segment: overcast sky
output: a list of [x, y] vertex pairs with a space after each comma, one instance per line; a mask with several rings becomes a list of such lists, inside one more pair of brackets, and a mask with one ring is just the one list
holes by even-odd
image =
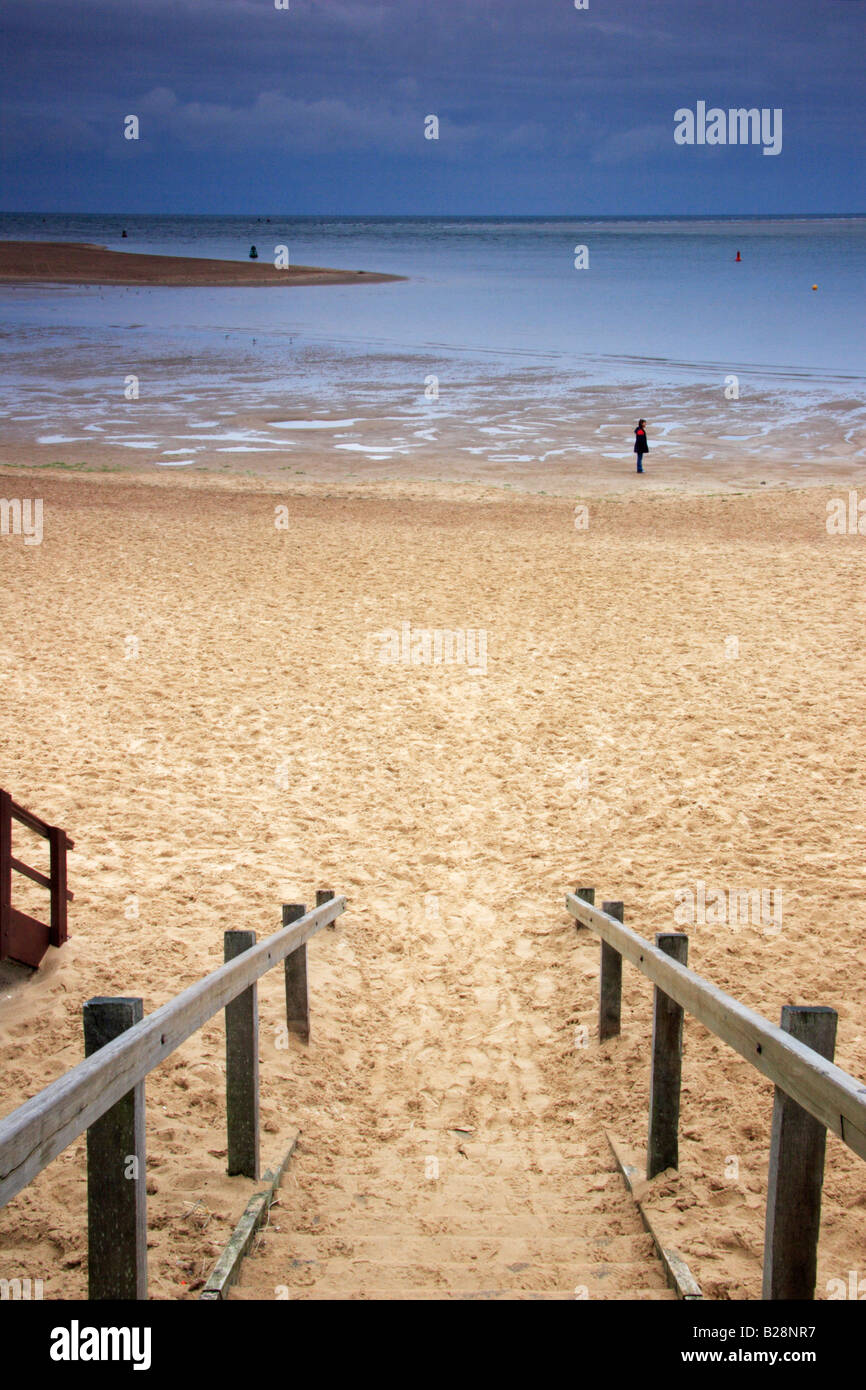
[[[454, 214], [863, 212], [866, 0], [591, 0], [584, 11], [563, 0], [290, 0], [289, 10], [276, 10], [275, 0], [0, 0], [0, 51], [3, 55], [0, 209], [25, 211]], [[760, 147], [688, 147], [674, 144], [674, 112], [703, 100], [710, 106], [783, 109], [783, 152], [765, 157]], [[124, 139], [124, 118], [133, 113], [140, 121], [140, 140]], [[425, 116], [439, 117], [439, 140], [424, 139]]]

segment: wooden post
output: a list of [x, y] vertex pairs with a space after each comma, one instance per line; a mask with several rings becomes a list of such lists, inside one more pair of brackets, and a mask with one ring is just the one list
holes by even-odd
[[[334, 890], [322, 889], [317, 891], [316, 896], [316, 906], [318, 907], [333, 899], [335, 895]], [[336, 919], [327, 925], [329, 930], [336, 930]]]
[[[310, 1020], [309, 1009], [306, 942], [284, 959], [287, 1029], [308, 1045], [310, 1038]], [[305, 904], [285, 904], [282, 909], [282, 921], [285, 926], [305, 915], [306, 909]]]
[[10, 927], [12, 874], [11, 861], [11, 836], [12, 832], [11, 795], [7, 792], [0, 789], [0, 961], [8, 956], [8, 936]]
[[[147, 1296], [146, 1160], [145, 1151], [145, 1086], [142, 1080], [87, 1129], [88, 1259], [89, 1299], [94, 1300], [145, 1300]], [[94, 997], [83, 1006], [85, 1053], [87, 1058], [143, 1019], [142, 999]]]
[[[244, 1176], [258, 1180], [260, 1173], [259, 1108], [259, 1072], [257, 986], [254, 982], [225, 1007], [226, 1051], [227, 1174]], [[224, 961], [229, 962], [256, 944], [256, 933], [245, 929], [224, 931]]]
[[[601, 946], [600, 985], [599, 990], [599, 1042], [620, 1034], [621, 1020], [622, 958], [619, 952], [602, 939]], [[623, 922], [623, 903], [619, 901], [604, 901], [601, 910], [618, 921]]]
[[[648, 1143], [647, 1148], [647, 1179], [651, 1179], [666, 1168], [678, 1168], [678, 1139], [682, 1058], [683, 1008], [656, 986], [654, 1000]], [[688, 936], [682, 933], [656, 933], [655, 946], [685, 966], [688, 958]]]
[[[810, 1300], [814, 1298], [826, 1138], [826, 1127], [776, 1085], [772, 1124], [765, 1234], [762, 1298], [766, 1300]], [[834, 1058], [837, 1018], [835, 1009], [786, 1005], [782, 1008], [781, 1028], [831, 1062]]]
[[67, 838], [65, 832], [57, 827], [50, 827], [49, 835], [51, 888], [50, 893], [50, 944], [59, 948], [67, 939]]

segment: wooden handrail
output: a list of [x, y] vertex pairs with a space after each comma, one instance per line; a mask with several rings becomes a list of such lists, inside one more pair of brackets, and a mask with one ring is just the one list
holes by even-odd
[[784, 1031], [675, 960], [607, 913], [570, 892], [566, 896], [566, 909], [578, 922], [593, 931], [640, 970], [652, 982], [765, 1075], [862, 1158], [866, 1159], [866, 1085]]
[[44, 838], [48, 838], [50, 831], [50, 826], [41, 818], [15, 802], [11, 801], [11, 814], [14, 819], [23, 824]]
[[[53, 887], [51, 878], [23, 863], [12, 856], [10, 860], [12, 869], [49, 890]], [[65, 894], [67, 901], [74, 901], [74, 895], [70, 890], [66, 889]]]
[[339, 895], [321, 904], [200, 980], [94, 1053], [0, 1121], [0, 1208], [8, 1202], [72, 1142], [97, 1121], [209, 1019], [346, 910], [346, 898]]
[[[12, 818], [23, 824], [44, 838], [50, 838], [53, 827], [26, 808], [10, 799], [10, 809]], [[67, 848], [74, 848], [74, 841], [67, 836]]]

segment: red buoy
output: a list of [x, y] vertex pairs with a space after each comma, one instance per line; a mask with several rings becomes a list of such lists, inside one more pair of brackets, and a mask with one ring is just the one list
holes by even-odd
[[741, 255], [739, 251], [738, 250], [735, 259], [738, 262], [742, 261], [741, 260]]

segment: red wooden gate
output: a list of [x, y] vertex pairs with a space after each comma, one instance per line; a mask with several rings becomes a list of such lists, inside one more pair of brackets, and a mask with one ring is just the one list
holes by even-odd
[[[74, 896], [67, 888], [67, 849], [74, 848], [74, 843], [61, 828], [50, 825], [13, 801], [9, 793], [0, 789], [0, 960], [10, 958], [35, 968], [39, 965], [49, 946], [59, 947], [67, 938], [67, 904]], [[50, 873], [48, 877], [12, 856], [12, 819], [26, 826], [49, 841], [50, 853]], [[50, 891], [50, 925], [45, 924], [12, 906], [12, 873], [13, 869]]]

